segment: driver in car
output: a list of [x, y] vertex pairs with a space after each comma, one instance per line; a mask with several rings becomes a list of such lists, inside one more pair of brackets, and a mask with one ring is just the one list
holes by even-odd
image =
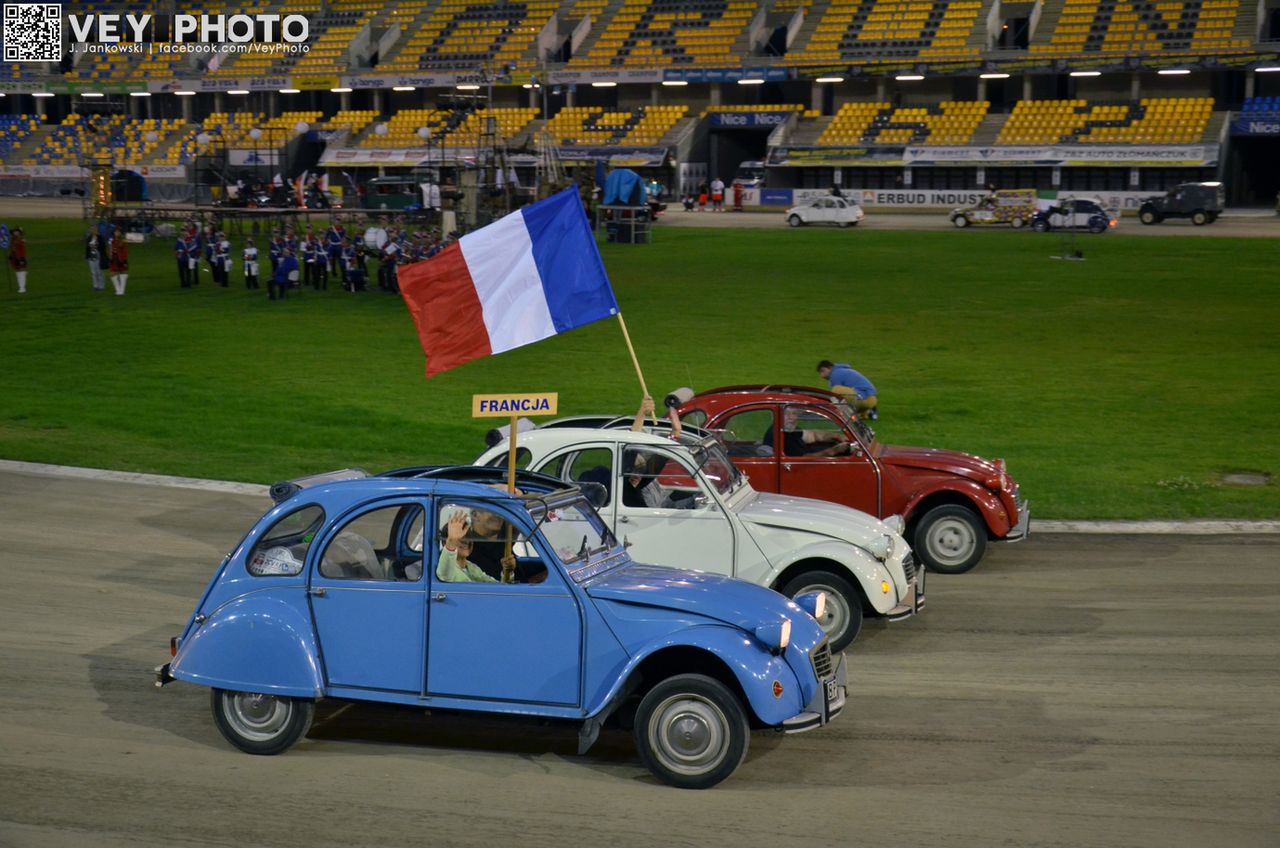
[[792, 456], [814, 455], [827, 457], [847, 455], [851, 449], [850, 443], [837, 431], [800, 429], [796, 427], [799, 411], [794, 407], [785, 407], [783, 415], [783, 450], [785, 455]]
[[[499, 515], [487, 510], [473, 509], [471, 513], [470, 532], [466, 537], [472, 546], [467, 559], [495, 581], [523, 583], [540, 583], [546, 579], [546, 569], [542, 563], [520, 563], [508, 550], [508, 523]], [[504, 571], [511, 575], [509, 581], [503, 578]]]

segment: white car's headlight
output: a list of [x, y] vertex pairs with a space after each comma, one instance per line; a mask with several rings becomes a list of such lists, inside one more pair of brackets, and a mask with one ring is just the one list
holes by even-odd
[[882, 523], [893, 532], [899, 535], [903, 535], [905, 528], [905, 523], [903, 518], [900, 514], [896, 514], [882, 519]]
[[889, 559], [893, 554], [895, 546], [895, 536], [887, 534], [882, 534], [879, 538], [872, 540], [868, 546], [869, 552], [878, 560], [883, 562]]

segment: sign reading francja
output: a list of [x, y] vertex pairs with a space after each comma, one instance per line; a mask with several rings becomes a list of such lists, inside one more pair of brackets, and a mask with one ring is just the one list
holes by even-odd
[[511, 417], [523, 415], [553, 415], [557, 414], [558, 393], [542, 393], [473, 395], [472, 417]]

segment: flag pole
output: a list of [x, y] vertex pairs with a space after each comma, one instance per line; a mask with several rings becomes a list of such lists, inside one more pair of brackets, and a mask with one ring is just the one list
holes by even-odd
[[[625, 321], [620, 310], [617, 315], [625, 342], [637, 374], [644, 396], [649, 396], [649, 392], [646, 385], [638, 360], [635, 350], [629, 335]], [[653, 418], [655, 425], [657, 425], [656, 410], [653, 414]]]

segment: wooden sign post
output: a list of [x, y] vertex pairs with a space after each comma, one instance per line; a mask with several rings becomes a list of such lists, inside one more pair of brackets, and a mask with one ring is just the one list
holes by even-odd
[[[516, 466], [518, 422], [521, 417], [555, 415], [558, 407], [558, 393], [525, 393], [512, 394], [473, 395], [472, 417], [477, 418], [505, 417], [509, 419], [507, 438], [509, 443], [507, 477], [508, 492], [516, 493]], [[509, 569], [505, 563], [511, 560], [512, 542], [510, 525], [508, 525], [503, 571], [503, 582], [510, 582], [515, 568]]]

